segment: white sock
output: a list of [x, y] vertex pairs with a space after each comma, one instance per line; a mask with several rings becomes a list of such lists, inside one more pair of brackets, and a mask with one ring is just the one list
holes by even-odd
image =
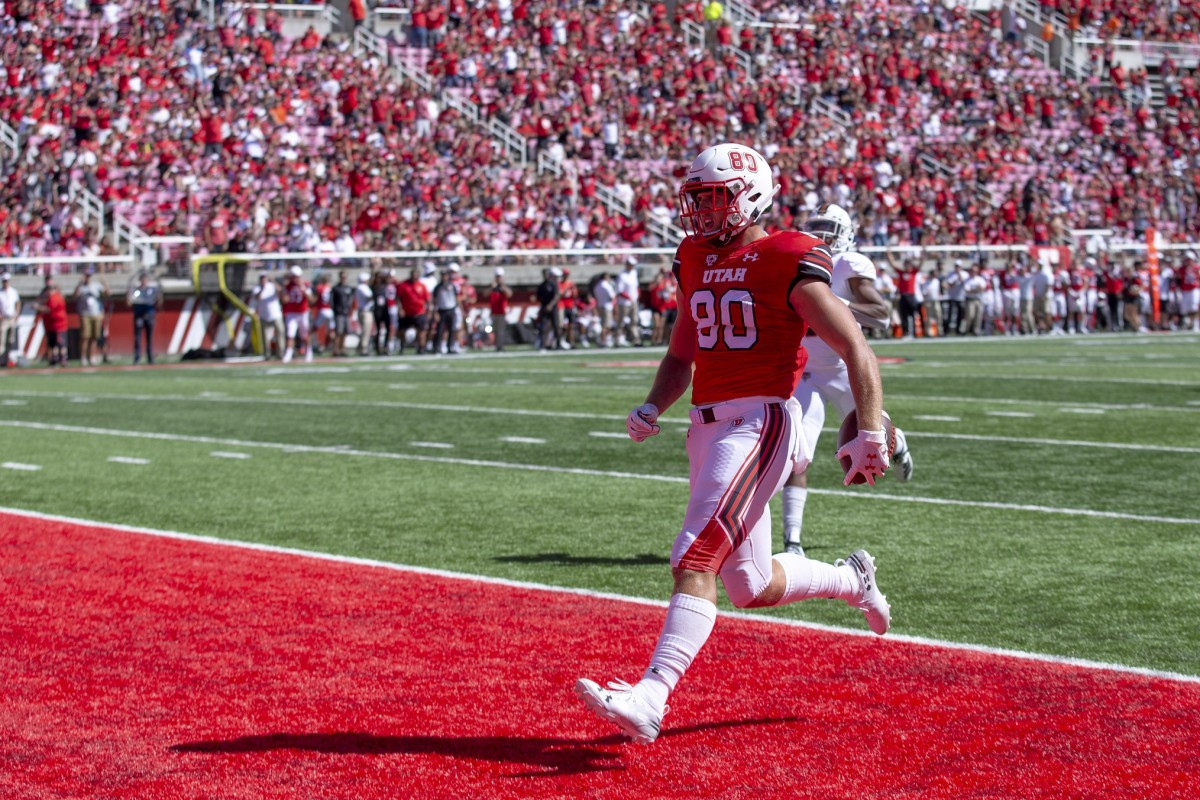
[[639, 696], [657, 710], [662, 711], [669, 695], [686, 671], [714, 628], [717, 610], [715, 604], [707, 600], [684, 594], [674, 594], [670, 600], [665, 621], [649, 666], [635, 689]]
[[824, 598], [848, 600], [856, 596], [859, 590], [858, 581], [851, 568], [847, 565], [836, 566], [790, 553], [783, 553], [772, 556], [783, 568], [786, 580], [785, 592], [776, 605], [782, 605], [812, 598]]
[[783, 490], [782, 503], [785, 542], [799, 542], [803, 519], [804, 509], [807, 497], [807, 487], [785, 486]]

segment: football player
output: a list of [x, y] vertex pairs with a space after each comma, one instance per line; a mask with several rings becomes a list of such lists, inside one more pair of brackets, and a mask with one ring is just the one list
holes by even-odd
[[833, 254], [821, 240], [793, 230], [768, 234], [758, 222], [779, 189], [766, 158], [747, 146], [729, 143], [708, 147], [691, 164], [679, 193], [680, 219], [687, 235], [674, 256], [681, 312], [645, 402], [627, 416], [628, 435], [638, 443], [660, 432], [657, 419], [691, 387], [690, 427], [686, 446], [690, 464], [690, 499], [670, 557], [675, 588], [649, 665], [635, 686], [616, 680], [605, 686], [581, 677], [575, 690], [587, 707], [638, 742], [649, 743], [658, 737], [667, 699], [711, 633], [716, 622], [717, 576], [736, 607], [776, 606], [816, 597], [837, 598], [862, 611], [876, 635], [888, 631], [891, 611], [875, 580], [875, 562], [865, 550], [855, 550], [843, 561], [831, 565], [786, 552], [772, 556], [769, 502], [795, 466], [808, 463], [807, 444], [800, 430], [799, 405], [792, 395], [805, 364], [804, 333], [810, 325], [846, 364], [861, 429], [838, 453], [850, 459], [846, 483], [861, 475], [870, 484], [889, 466], [882, 420], [882, 389], [877, 363], [849, 309], [830, 290]]
[[[832, 252], [831, 290], [838, 299], [845, 303], [858, 323], [869, 329], [886, 329], [890, 323], [891, 307], [875, 288], [876, 270], [873, 261], [866, 255], [855, 251], [855, 225], [846, 210], [832, 203], [821, 207], [802, 225], [805, 232], [823, 241]], [[809, 357], [795, 394], [802, 410], [802, 430], [810, 453], [814, 453], [826, 418], [825, 404], [830, 403], [837, 409], [839, 424], [856, 406], [847, 365], [835, 350], [810, 331], [802, 341]], [[801, 532], [807, 495], [807, 464], [788, 477], [783, 492], [784, 551], [803, 555]], [[911, 480], [914, 464], [903, 433], [897, 426], [895, 451], [891, 459], [900, 467], [899, 479], [903, 481]]]
[[296, 265], [289, 268], [289, 274], [282, 291], [282, 308], [287, 342], [282, 361], [286, 363], [290, 362], [297, 347], [303, 350], [305, 362], [312, 361], [313, 354], [310, 339], [310, 330], [309, 305], [312, 300], [312, 295], [309, 284], [303, 280], [303, 269]]

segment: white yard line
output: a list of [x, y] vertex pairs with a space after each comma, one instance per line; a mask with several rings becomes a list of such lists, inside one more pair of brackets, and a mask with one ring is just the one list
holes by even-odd
[[147, 465], [151, 463], [150, 460], [135, 457], [117, 456], [110, 456], [106, 461], [113, 463], [132, 465]]
[[[667, 602], [616, 594], [468, 574], [433, 568], [410, 566], [389, 562], [179, 532], [138, 527], [62, 516], [0, 506], [0, 513], [32, 519], [56, 522], [201, 544], [293, 556], [301, 558], [472, 582], [480, 584], [597, 598], [638, 605], [666, 608]], [[943, 648], [1088, 670], [1112, 672], [1183, 683], [1200, 683], [1200, 676], [1196, 676], [1109, 663], [921, 637], [893, 634], [886, 635], [889, 640], [918, 646]], [[879, 638], [866, 631], [758, 615], [744, 612], [718, 611], [720, 615], [766, 625], [778, 625], [872, 638]]]
[[510, 436], [506, 436], [504, 437], [500, 437], [500, 441], [519, 444], [528, 444], [541, 445], [546, 444], [546, 440], [541, 438], [532, 437]]
[[1200, 401], [1187, 401], [1186, 406], [1166, 406], [1149, 403], [1118, 404], [1112, 403], [1096, 403], [1073, 401], [1069, 402], [1063, 401], [988, 397], [914, 395], [910, 394], [885, 392], [885, 401], [900, 400], [917, 403], [955, 403], [968, 404], [973, 406], [1004, 405], [1092, 408], [1116, 411], [1162, 411], [1195, 413], [1200, 409], [1185, 407], [1192, 405], [1200, 406]]
[[[626, 416], [549, 410], [506, 408], [392, 401], [317, 400], [300, 398], [224, 397], [199, 398], [194, 395], [105, 394], [91, 396], [96, 400], [121, 400], [139, 402], [209, 402], [218, 403], [295, 406], [319, 408], [329, 407], [380, 408], [458, 413], [485, 414], [624, 422]], [[1029, 437], [1010, 437], [910, 430], [905, 427], [905, 433], [910, 436], [1005, 443], [1144, 451], [1155, 451], [1194, 454], [1200, 453], [1200, 447], [1187, 447], [1166, 445], [1082, 440], [1064, 440]], [[27, 392], [19, 391], [6, 394], [30, 397], [45, 397], [70, 398], [77, 396], [73, 393]], [[660, 417], [659, 424], [690, 425], [687, 417]], [[997, 416], [1010, 416], [1004, 412], [993, 412]], [[1015, 413], [1011, 416], [1032, 416]], [[1073, 407], [1079, 404], [1061, 404]], [[837, 431], [827, 427], [826, 431]]]
[[[0, 427], [6, 427], [66, 433], [203, 444], [245, 448], [258, 448], [293, 453], [313, 453], [395, 460], [406, 460], [467, 466], [561, 474], [630, 479], [684, 484], [688, 483], [688, 477], [541, 465], [441, 456], [349, 449], [339, 446], [314, 446], [178, 434], [113, 429], [8, 420], [0, 420]], [[862, 493], [845, 490], [809, 489], [810, 493], [838, 496], [853, 496], [865, 499], [938, 505], [971, 507], [1182, 525], [1200, 525], [1200, 519], [1144, 515], [1073, 508], [1067, 508], [883, 494], [878, 492]], [[411, 446], [448, 447], [445, 443], [411, 442]]]
[[18, 471], [34, 472], [42, 469], [43, 468], [39, 465], [17, 462], [0, 462], [0, 468]]

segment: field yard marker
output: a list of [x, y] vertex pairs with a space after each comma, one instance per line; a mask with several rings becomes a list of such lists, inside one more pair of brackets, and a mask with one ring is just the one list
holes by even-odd
[[417, 441], [413, 441], [408, 444], [413, 447], [437, 449], [453, 449], [454, 447], [453, 443]]
[[236, 452], [222, 451], [213, 451], [209, 453], [211, 457], [239, 460], [244, 460], [252, 458], [250, 454]]
[[[638, 605], [666, 608], [667, 602], [647, 598], [463, 573], [440, 569], [406, 565], [397, 563], [210, 536], [83, 519], [0, 506], [0, 513], [23, 517], [196, 543], [293, 556], [297, 557], [491, 585], [606, 599]], [[1091, 670], [1114, 672], [1187, 683], [1200, 683], [1200, 676], [1074, 658], [899, 634], [889, 633], [886, 639], [922, 646], [944, 648]], [[874, 639], [875, 635], [868, 631], [761, 615], [747, 612], [719, 610], [717, 615], [771, 625], [781, 625]]]
[[[0, 427], [166, 441], [267, 449], [286, 452], [301, 452], [435, 463], [571, 475], [579, 475], [684, 484], [690, 482], [686, 476], [650, 474], [451, 457], [303, 445], [178, 434], [112, 429], [10, 420], [0, 420]], [[810, 493], [875, 500], [1020, 511], [1167, 524], [1200, 525], [1200, 519], [1156, 516], [1073, 508], [1066, 508], [1021, 504], [897, 495], [875, 492], [865, 493], [834, 489], [809, 489]], [[410, 442], [415, 447], [452, 448], [451, 444], [427, 442]], [[945, 438], [967, 438], [962, 435], [946, 434]], [[231, 457], [248, 458], [246, 454], [237, 454]], [[1149, 448], [1165, 450], [1172, 448]]]
[[[1004, 398], [988, 397], [984, 399], [972, 397], [949, 396], [913, 395], [898, 393], [886, 393], [886, 400], [902, 400], [914, 402], [937, 402], [977, 404], [984, 402], [990, 405], [1024, 405], [1062, 407], [1083, 407], [1122, 411], [1157, 411], [1195, 413], [1197, 409], [1180, 406], [1157, 406], [1151, 403], [1131, 403], [1127, 404], [1107, 403], [1072, 402], [1046, 400]], [[1187, 401], [1187, 405], [1200, 406], [1200, 401]]]
[[1060, 413], [1066, 413], [1090, 415], [1103, 415], [1107, 413], [1104, 409], [1088, 408], [1072, 408], [1068, 407], [1059, 409]]
[[135, 457], [115, 456], [109, 456], [107, 462], [132, 465], [147, 465], [151, 463], [149, 460]]
[[1028, 412], [1002, 411], [984, 411], [985, 415], [989, 416], [1000, 417], [1023, 418], [1032, 418], [1036, 416], [1034, 413]]
[[356, 391], [355, 387], [345, 386], [330, 386], [326, 388], [326, 392], [337, 393], [352, 393]]
[[960, 417], [952, 416], [925, 415], [913, 415], [911, 419], [929, 421], [958, 422], [962, 421]]
[[[624, 423], [625, 415], [614, 415], [532, 409], [504, 408], [393, 401], [320, 400], [303, 398], [267, 399], [256, 397], [200, 398], [194, 395], [112, 394], [93, 395], [96, 400], [126, 400], [138, 402], [159, 402], [172, 401], [188, 403], [203, 399], [215, 403], [231, 403], [287, 405], [317, 408], [340, 407], [401, 409], [425, 411], [541, 417], [595, 421], [610, 421]], [[1195, 447], [1083, 440], [1067, 440], [1030, 437], [1011, 437], [910, 430], [906, 428], [905, 433], [911, 436], [1019, 444], [1033, 444], [1066, 447], [1088, 447], [1108, 449], [1200, 454], [1200, 447]], [[0, 390], [0, 395], [6, 394], [23, 397], [46, 397], [69, 398], [74, 396], [68, 393], [17, 391], [5, 392]], [[682, 417], [659, 417], [659, 425], [690, 425], [690, 420]], [[1025, 412], [1007, 412], [1012, 416], [1036, 416]], [[1002, 417], [1005, 412], [986, 412]], [[836, 428], [826, 428], [827, 431], [836, 433]]]
[[545, 444], [546, 440], [541, 438], [514, 436], [507, 436], [505, 437], [500, 437], [500, 440], [505, 442], [523, 444]]
[[18, 471], [25, 471], [30, 472], [39, 471], [43, 468], [39, 465], [16, 462], [4, 462], [0, 464], [0, 468], [3, 468]]
[[1, 404], [5, 406], [24, 406], [28, 404], [26, 400], [6, 399]]
[[627, 438], [627, 433], [623, 433], [615, 431], [591, 431], [588, 435], [592, 437], [603, 438], [609, 438], [622, 439]]

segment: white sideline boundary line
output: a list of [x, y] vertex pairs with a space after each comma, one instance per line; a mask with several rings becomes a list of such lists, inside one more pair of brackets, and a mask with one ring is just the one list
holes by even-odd
[[[289, 453], [315, 453], [410, 461], [420, 461], [454, 465], [600, 477], [621, 478], [683, 484], [689, 483], [686, 476], [661, 475], [497, 461], [456, 457], [352, 449], [343, 445], [319, 446], [142, 431], [135, 431], [0, 419], [0, 427], [92, 435], [233, 447], [266, 449]], [[1167, 517], [1085, 509], [1049, 507], [1036, 505], [898, 495], [875, 492], [863, 493], [833, 489], [809, 489], [813, 494], [938, 505], [1009, 510], [1168, 524], [1200, 525], [1200, 519]], [[447, 447], [446, 443], [410, 442], [412, 447]]]
[[[387, 570], [499, 586], [609, 600], [666, 609], [668, 602], [618, 594], [469, 574], [433, 568], [406, 565], [378, 560], [251, 542], [89, 520], [22, 509], [0, 506], [1, 514], [156, 537], [200, 544], [214, 545]], [[1184, 683], [1200, 684], [1200, 677], [1178, 673], [1082, 659], [899, 634], [887, 634], [887, 640], [925, 647], [940, 648], [1091, 670], [1113, 672]], [[720, 609], [717, 614], [728, 618], [873, 639], [883, 638], [867, 631]]]
[[[0, 391], [0, 396], [43, 397], [72, 400], [87, 396], [89, 402], [100, 399], [139, 402], [195, 402], [295, 406], [313, 408], [335, 407], [360, 408], [382, 408], [455, 413], [485, 414], [624, 422], [625, 416], [549, 410], [471, 406], [397, 401], [344, 401], [327, 399], [242, 397], [190, 395], [84, 394], [76, 392], [58, 392]], [[905, 428], [905, 433], [909, 436], [1004, 443], [1184, 453], [1200, 455], [1200, 447], [1186, 447], [1166, 445], [1079, 440], [1065, 440], [1028, 437], [1013, 437], [912, 430]], [[690, 425], [688, 417], [659, 417], [661, 424]], [[999, 417], [1019, 416], [1023, 417], [1035, 415], [1013, 412], [994, 411], [985, 413]], [[836, 433], [837, 428], [827, 427], [823, 431]], [[1059, 403], [1064, 407], [1074, 407], [1080, 404]]]

